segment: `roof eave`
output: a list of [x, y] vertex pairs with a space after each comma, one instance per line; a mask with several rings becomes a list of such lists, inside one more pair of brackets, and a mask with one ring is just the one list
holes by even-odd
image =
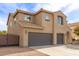
[[8, 18], [7, 24], [5, 25], [8, 25], [9, 18], [11, 14], [12, 13], [9, 13]]

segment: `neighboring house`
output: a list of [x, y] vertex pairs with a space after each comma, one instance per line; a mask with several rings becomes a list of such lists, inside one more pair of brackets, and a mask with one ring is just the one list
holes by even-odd
[[79, 39], [79, 35], [78, 37], [74, 32], [74, 30], [78, 25], [79, 27], [79, 22], [75, 22], [77, 23], [70, 23], [69, 26], [71, 30], [71, 33], [72, 39], [76, 39], [75, 40]]
[[19, 46], [23, 47], [36, 46], [48, 45], [59, 44], [67, 44], [72, 42], [71, 39], [71, 33], [67, 23], [66, 17], [61, 11], [53, 12], [45, 10], [41, 8], [38, 12], [34, 13], [26, 12], [28, 11], [19, 10], [17, 9], [15, 13], [11, 13], [9, 14], [7, 23], [8, 29], [8, 34], [10, 34], [19, 35], [20, 39], [19, 40]]

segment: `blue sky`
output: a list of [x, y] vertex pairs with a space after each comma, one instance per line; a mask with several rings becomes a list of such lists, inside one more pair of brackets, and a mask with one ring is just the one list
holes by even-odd
[[13, 12], [12, 13], [16, 11], [16, 9], [21, 9], [26, 11], [35, 12], [39, 10], [41, 8], [43, 8], [50, 11], [56, 11], [61, 10], [65, 15], [66, 13], [68, 23], [78, 22], [79, 20], [79, 3], [75, 2], [72, 3], [68, 1], [69, 2], [59, 2], [53, 1], [53, 3], [0, 3], [0, 30], [6, 30], [7, 29], [7, 25], [6, 25], [8, 17], [9, 12]]

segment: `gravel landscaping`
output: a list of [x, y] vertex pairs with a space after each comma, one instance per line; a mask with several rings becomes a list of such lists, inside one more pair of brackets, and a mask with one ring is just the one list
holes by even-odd
[[66, 45], [66, 47], [71, 49], [75, 49], [79, 50], [79, 44], [68, 44], [70, 45]]

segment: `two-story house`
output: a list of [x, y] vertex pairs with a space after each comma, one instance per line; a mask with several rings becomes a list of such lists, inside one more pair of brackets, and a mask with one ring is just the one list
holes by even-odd
[[36, 46], [50, 45], [63, 44], [67, 44], [72, 42], [71, 37], [70, 29], [69, 28], [67, 23], [66, 16], [60, 11], [52, 12], [41, 8], [40, 10], [35, 13], [27, 12], [28, 11], [19, 10], [17, 9], [15, 13], [11, 13], [9, 14], [7, 23], [8, 29], [8, 34], [19, 35], [20, 39], [19, 40], [19, 46], [23, 47]]

